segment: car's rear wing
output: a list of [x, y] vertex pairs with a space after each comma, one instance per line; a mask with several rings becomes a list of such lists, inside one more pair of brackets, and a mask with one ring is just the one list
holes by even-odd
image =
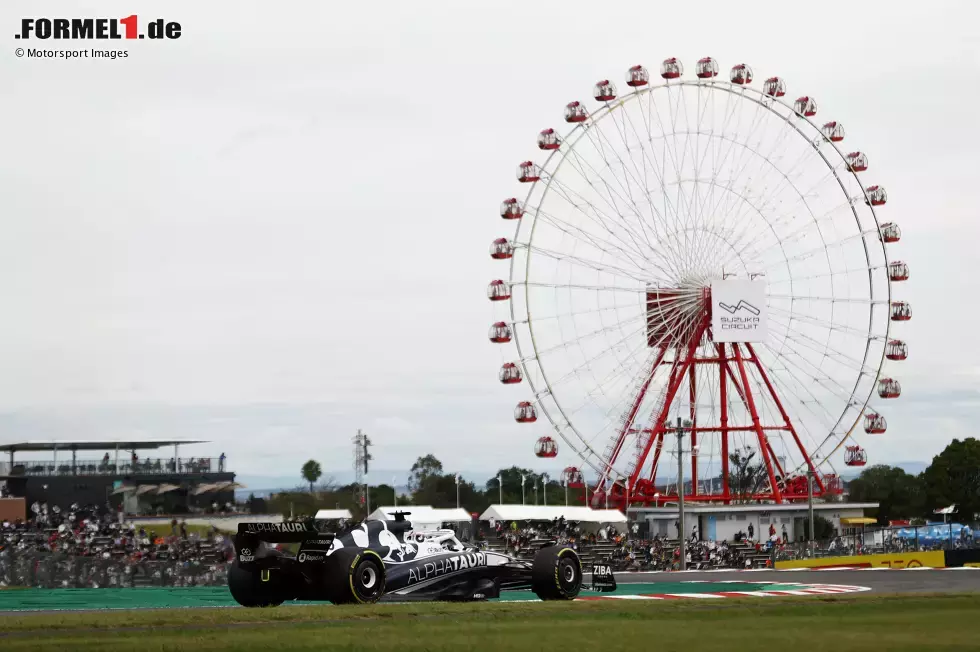
[[270, 543], [283, 543], [302, 542], [309, 538], [328, 538], [332, 540], [335, 535], [319, 532], [313, 520], [300, 522], [280, 522], [276, 523], [252, 522], [239, 523], [236, 540], [248, 540], [249, 542], [262, 541]]
[[261, 564], [258, 552], [261, 542], [277, 544], [282, 543], [300, 543], [300, 553], [303, 558], [324, 559], [334, 540], [336, 535], [319, 531], [314, 520], [298, 522], [263, 523], [259, 522], [239, 523], [238, 531], [234, 539], [234, 544], [240, 565], [247, 567], [253, 564]]

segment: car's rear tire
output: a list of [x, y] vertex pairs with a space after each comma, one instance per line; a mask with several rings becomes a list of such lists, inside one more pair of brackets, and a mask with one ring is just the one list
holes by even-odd
[[540, 550], [535, 554], [532, 564], [532, 590], [540, 600], [571, 600], [577, 597], [581, 589], [583, 581], [583, 573], [580, 559], [575, 551], [570, 548], [558, 546], [549, 546]]
[[328, 590], [328, 599], [335, 604], [374, 604], [384, 595], [386, 582], [385, 566], [381, 557], [373, 550], [354, 548], [341, 548], [328, 555], [325, 571]]
[[241, 606], [255, 608], [278, 606], [284, 602], [285, 598], [282, 575], [274, 570], [269, 570], [264, 581], [262, 571], [244, 569], [235, 562], [231, 567], [228, 574], [229, 588], [232, 596]]

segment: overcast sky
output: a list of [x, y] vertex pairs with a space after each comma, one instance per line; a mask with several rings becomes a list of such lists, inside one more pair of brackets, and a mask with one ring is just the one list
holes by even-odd
[[[561, 109], [571, 99], [585, 99], [598, 78], [619, 79], [636, 62], [655, 69], [664, 57], [716, 57], [724, 70], [744, 60], [760, 79], [778, 73], [795, 93], [817, 96], [822, 116], [846, 124], [849, 144], [870, 155], [869, 178], [889, 189], [885, 218], [900, 223], [905, 236], [894, 251], [911, 266], [911, 278], [899, 291], [915, 312], [900, 334], [910, 345], [910, 359], [895, 370], [905, 394], [882, 408], [890, 423], [887, 435], [862, 440], [873, 463], [932, 459], [952, 438], [975, 435], [980, 411], [980, 347], [976, 346], [980, 177], [980, 43], [977, 2], [894, 3], [874, 2], [605, 2], [292, 2], [274, 6], [266, 2], [45, 2], [48, 17], [157, 16], [181, 22], [184, 35], [174, 42], [46, 43], [46, 48], [126, 47], [130, 56], [117, 60], [18, 60], [13, 37], [21, 18], [40, 15], [37, 3], [4, 1], [0, 7], [2, 101], [0, 112], [0, 442], [46, 438], [188, 437], [212, 440], [193, 454], [229, 453], [234, 470], [250, 475], [291, 476], [312, 456], [330, 470], [351, 468], [351, 438], [359, 427], [371, 434], [377, 468], [402, 469], [430, 451], [449, 467], [488, 473], [510, 463], [535, 466], [531, 443], [546, 429], [517, 425], [510, 414], [522, 391], [496, 382], [501, 356], [485, 338], [493, 313], [483, 290], [501, 271], [486, 254], [491, 239], [507, 234], [497, 214], [500, 199], [516, 194], [515, 163], [538, 155], [533, 138], [545, 126], [561, 126]], [[559, 456], [553, 471], [575, 461]]]

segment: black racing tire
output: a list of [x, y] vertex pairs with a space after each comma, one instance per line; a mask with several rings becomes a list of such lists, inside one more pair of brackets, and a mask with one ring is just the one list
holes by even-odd
[[256, 608], [280, 606], [285, 601], [285, 594], [282, 575], [274, 569], [268, 572], [267, 579], [263, 580], [262, 571], [244, 569], [236, 562], [231, 567], [228, 574], [229, 588], [233, 598], [243, 607]]
[[384, 595], [386, 584], [385, 564], [379, 554], [369, 549], [355, 548], [341, 548], [328, 555], [325, 569], [328, 600], [335, 604], [374, 604]]
[[580, 558], [572, 548], [557, 546], [549, 546], [540, 550], [535, 554], [532, 564], [531, 582], [533, 591], [539, 599], [547, 601], [558, 600], [574, 600], [578, 595], [583, 585], [583, 572]]

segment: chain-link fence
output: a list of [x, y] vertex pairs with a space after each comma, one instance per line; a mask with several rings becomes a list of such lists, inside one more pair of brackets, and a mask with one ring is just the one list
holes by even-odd
[[216, 558], [185, 561], [170, 559], [145, 560], [119, 556], [82, 556], [53, 552], [7, 548], [0, 552], [0, 586], [11, 586], [41, 588], [91, 588], [220, 586], [227, 584], [228, 564], [222, 559]]

